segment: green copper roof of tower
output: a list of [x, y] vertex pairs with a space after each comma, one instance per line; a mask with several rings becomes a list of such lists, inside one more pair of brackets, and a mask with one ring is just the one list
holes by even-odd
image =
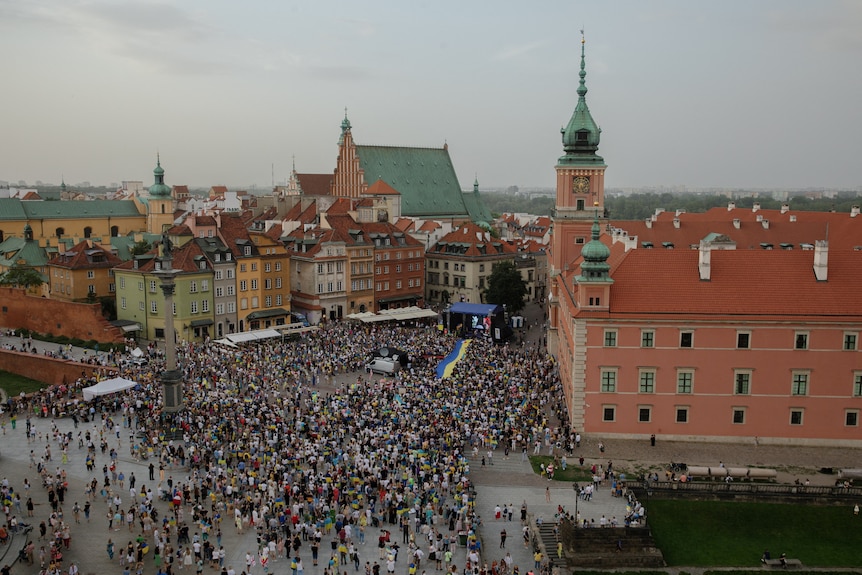
[[582, 39], [582, 46], [577, 105], [567, 126], [561, 129], [563, 148], [566, 154], [559, 158], [559, 165], [604, 165], [604, 159], [596, 153], [599, 146], [601, 130], [594, 120], [587, 105], [585, 97], [588, 90], [585, 83], [585, 55], [584, 42]]
[[154, 184], [149, 189], [149, 196], [156, 198], [167, 198], [171, 197], [171, 188], [164, 183], [164, 170], [160, 165], [160, 159], [157, 155], [157, 165], [153, 172], [154, 174]]
[[603, 243], [599, 240], [600, 234], [600, 229], [598, 219], [598, 213], [596, 213], [592, 228], [592, 237], [591, 241], [587, 243], [581, 251], [581, 255], [583, 259], [581, 266], [581, 274], [577, 278], [579, 282], [590, 281], [608, 281], [609, 277], [610, 265], [606, 262], [610, 256], [610, 249]]

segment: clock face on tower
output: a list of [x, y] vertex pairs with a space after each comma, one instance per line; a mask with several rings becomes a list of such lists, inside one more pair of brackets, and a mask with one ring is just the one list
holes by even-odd
[[573, 192], [575, 193], [584, 194], [589, 192], [590, 188], [590, 178], [587, 176], [576, 176], [573, 181]]

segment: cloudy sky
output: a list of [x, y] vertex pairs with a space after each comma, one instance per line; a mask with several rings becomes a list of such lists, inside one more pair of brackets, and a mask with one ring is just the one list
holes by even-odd
[[0, 73], [3, 101], [0, 129], [0, 180], [103, 183], [151, 179], [156, 152], [160, 152], [168, 183], [265, 188], [288, 177], [293, 156], [300, 172], [332, 172], [345, 106], [358, 144], [441, 147], [446, 141], [463, 188], [469, 188], [476, 174], [482, 187], [555, 185], [554, 166], [562, 152], [559, 130], [568, 120], [576, 102], [581, 28], [586, 28], [588, 106], [603, 130], [600, 152], [608, 162], [607, 186], [685, 185], [691, 187], [862, 187], [859, 156], [862, 151], [862, 2], [847, 0], [612, 1], [608, 2], [555, 1], [259, 0], [0, 0]]

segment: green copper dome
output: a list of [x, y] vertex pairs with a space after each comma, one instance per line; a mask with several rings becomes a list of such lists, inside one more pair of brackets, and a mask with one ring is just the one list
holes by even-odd
[[150, 198], [167, 198], [171, 197], [171, 188], [164, 183], [164, 170], [160, 165], [160, 158], [157, 154], [157, 165], [153, 172], [154, 174], [154, 184], [148, 189]]
[[584, 42], [582, 39], [582, 50], [579, 76], [578, 101], [572, 116], [566, 127], [561, 129], [563, 148], [566, 154], [559, 159], [559, 164], [603, 164], [603, 158], [596, 154], [599, 146], [601, 130], [593, 119], [586, 102], [585, 97], [588, 90], [585, 83], [585, 55]]
[[600, 281], [608, 281], [609, 277], [610, 265], [606, 262], [610, 256], [610, 249], [603, 243], [599, 240], [600, 234], [600, 229], [598, 221], [598, 213], [596, 213], [592, 228], [592, 239], [582, 248], [581, 253], [583, 260], [580, 267], [582, 272], [577, 279], [579, 282]]

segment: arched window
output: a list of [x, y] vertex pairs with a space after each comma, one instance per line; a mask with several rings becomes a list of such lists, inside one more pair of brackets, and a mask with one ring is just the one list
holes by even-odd
[[55, 229], [55, 234], [57, 238], [61, 238], [65, 233], [65, 232], [64, 228], [60, 227], [59, 227]]
[[115, 225], [110, 227], [110, 236], [113, 237], [118, 237], [119, 235], [119, 230], [118, 226]]
[[163, 214], [167, 213], [165, 211], [165, 205], [163, 202], [161, 205], [161, 213]]
[[90, 238], [92, 234], [92, 228], [88, 226], [84, 228], [84, 238]]

